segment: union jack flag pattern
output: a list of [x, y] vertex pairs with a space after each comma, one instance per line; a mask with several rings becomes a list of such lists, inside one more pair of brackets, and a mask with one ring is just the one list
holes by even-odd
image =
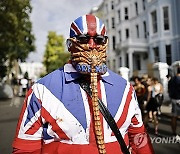
[[82, 16], [78, 18], [74, 21], [72, 23], [70, 29], [70, 37], [73, 37], [77, 35], [83, 34], [87, 34], [91, 32], [92, 31], [94, 31], [94, 29], [92, 25], [95, 25], [96, 27], [95, 32], [96, 30], [96, 35], [105, 35], [106, 31], [105, 30], [105, 26], [101, 20], [95, 16], [89, 15], [86, 15]]
[[[27, 94], [20, 116], [16, 131], [16, 135], [13, 143], [14, 153], [15, 154], [22, 152], [27, 152], [53, 154], [98, 154], [98, 151], [94, 134], [92, 116], [91, 100], [84, 90], [78, 84], [77, 80], [81, 75], [75, 70], [71, 64], [67, 64], [62, 68], [57, 70], [44, 77], [34, 84]], [[141, 117], [141, 113], [136, 99], [134, 90], [130, 83], [118, 75], [109, 70], [106, 74], [102, 75], [102, 79], [98, 82], [98, 92], [103, 102], [108, 108], [114, 118], [127, 145], [133, 147], [135, 154], [139, 149], [139, 153], [152, 153], [152, 148], [148, 141], [144, 146], [138, 149], [134, 143], [133, 138], [136, 134], [145, 132], [145, 131]], [[118, 154], [122, 153], [119, 145], [115, 136], [103, 117], [101, 117], [105, 144], [107, 154]]]

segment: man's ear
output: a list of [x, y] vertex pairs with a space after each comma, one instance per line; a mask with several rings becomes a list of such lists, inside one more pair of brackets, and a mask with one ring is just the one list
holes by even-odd
[[66, 42], [67, 47], [69, 52], [70, 52], [70, 48], [72, 47], [72, 40], [71, 39], [67, 39]]

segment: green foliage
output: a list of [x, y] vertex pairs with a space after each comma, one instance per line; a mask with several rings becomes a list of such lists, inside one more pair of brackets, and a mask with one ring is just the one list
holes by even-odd
[[46, 48], [44, 56], [43, 64], [44, 64], [46, 68], [46, 72], [49, 73], [58, 68], [63, 66], [68, 60], [70, 56], [71, 55], [67, 52], [65, 52], [64, 37], [61, 35], [57, 35], [56, 32], [54, 32], [50, 31], [48, 35], [48, 40], [46, 46]]
[[[6, 67], [5, 62], [11, 69], [13, 60], [19, 59], [23, 62], [27, 57], [29, 53], [30, 52], [35, 50], [34, 41], [35, 39], [33, 34], [32, 33], [32, 25], [30, 20], [29, 17], [30, 14], [32, 9], [30, 4], [30, 0], [0, 0], [0, 66], [2, 67]], [[7, 73], [5, 72], [1, 72], [2, 74]], [[8, 69], [4, 69], [4, 71], [6, 70]]]

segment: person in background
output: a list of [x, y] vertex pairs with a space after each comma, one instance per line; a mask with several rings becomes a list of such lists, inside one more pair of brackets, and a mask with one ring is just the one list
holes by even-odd
[[137, 98], [141, 111], [143, 118], [144, 116], [144, 100], [145, 102], [144, 97], [146, 91], [145, 87], [141, 82], [140, 78], [138, 77], [134, 77], [134, 84], [135, 82], [134, 87], [136, 94]]
[[161, 83], [159, 83], [157, 78], [152, 78], [152, 79], [148, 81], [149, 86], [148, 87], [148, 93], [147, 104], [147, 108], [149, 115], [149, 119], [153, 122], [155, 131], [155, 134], [158, 135], [158, 116], [157, 118], [158, 111], [158, 107], [159, 107], [157, 103], [156, 96], [156, 95], [164, 93], [163, 92], [163, 88]]
[[152, 111], [151, 107], [150, 102], [149, 104], [151, 97], [151, 93], [152, 79], [153, 78], [149, 77], [146, 79], [146, 83], [145, 80], [144, 80], [143, 84], [146, 85], [147, 92], [146, 95], [146, 109], [145, 107], [146, 111], [144, 118], [144, 124], [146, 128], [149, 128], [148, 122], [151, 121], [152, 121], [152, 113], [151, 109]]
[[20, 94], [21, 92], [21, 96], [25, 96], [27, 91], [28, 85], [28, 79], [24, 78], [22, 78], [21, 80], [20, 78], [20, 83], [21, 87], [20, 92], [21, 90]]
[[148, 91], [148, 85], [149, 87], [148, 82], [149, 78], [150, 79], [148, 75], [149, 74], [143, 74], [141, 79], [141, 83], [144, 85], [145, 89], [144, 97], [143, 98], [144, 101], [143, 108], [144, 113], [143, 120], [145, 124], [146, 122], [145, 127], [148, 128], [148, 125], [146, 121], [150, 118], [147, 119], [146, 116], [148, 111], [147, 110], [147, 105]]
[[[18, 154], [22, 153], [31, 154], [29, 153], [37, 154], [41, 153], [54, 154], [101, 154], [121, 154], [122, 151], [118, 142], [111, 129], [103, 116], [99, 111], [99, 107], [97, 104], [97, 98], [101, 99], [103, 104], [107, 107], [115, 120], [125, 142], [125, 146], [130, 149], [131, 153], [136, 153], [140, 154], [147, 153], [149, 154], [154, 153], [149, 137], [143, 124], [140, 111], [133, 87], [129, 82], [107, 68], [106, 63], [106, 52], [108, 41], [105, 26], [99, 18], [93, 15], [83, 15], [72, 22], [70, 29], [70, 38], [67, 39], [67, 45], [68, 49], [71, 54], [71, 58], [69, 62], [62, 67], [54, 71], [37, 81], [28, 92], [24, 104], [17, 127], [15, 138], [13, 142], [13, 154]], [[83, 83], [90, 84], [92, 98], [86, 92], [81, 85]]]
[[29, 79], [28, 81], [27, 90], [28, 90], [32, 87], [34, 83], [33, 79]]
[[154, 82], [155, 97], [156, 99], [157, 107], [158, 111], [158, 115], [162, 114], [161, 113], [161, 106], [163, 102], [164, 98], [163, 93], [164, 92], [163, 85], [159, 82], [157, 78], [153, 78]]
[[11, 84], [13, 89], [13, 93], [15, 97], [18, 93], [18, 80], [14, 73], [12, 73], [12, 77]]
[[177, 69], [177, 74], [169, 80], [168, 85], [168, 89], [169, 95], [171, 99], [172, 103], [172, 117], [171, 124], [173, 135], [176, 136], [177, 139], [180, 140], [180, 135], [178, 135], [176, 131], [177, 123], [177, 119], [179, 115], [180, 117], [180, 65]]

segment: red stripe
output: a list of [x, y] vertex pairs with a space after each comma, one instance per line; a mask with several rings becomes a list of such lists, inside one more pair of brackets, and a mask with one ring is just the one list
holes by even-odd
[[87, 94], [88, 98], [88, 102], [90, 110], [90, 114], [91, 118], [90, 123], [89, 136], [89, 140], [90, 144], [92, 144], [96, 145], [96, 142], [94, 129], [93, 114], [93, 110], [92, 101], [91, 97], [88, 95]]
[[35, 149], [40, 149], [42, 144], [42, 140], [28, 140], [16, 138], [13, 143], [13, 145], [12, 143], [13, 148], [24, 150], [31, 152], [37, 150]]
[[25, 97], [24, 101], [20, 115], [16, 130], [16, 138], [18, 136], [19, 132], [23, 117], [24, 113], [27, 108], [27, 104], [28, 98], [32, 93], [32, 88], [30, 88], [26, 95], [26, 99]]
[[146, 132], [146, 130], [143, 124], [141, 127], [137, 127], [129, 126], [128, 128], [128, 132], [130, 136], [133, 135], [140, 133]]
[[102, 99], [101, 93], [100, 80], [98, 80], [97, 88], [98, 90], [98, 98], [101, 99]]
[[139, 123], [136, 117], [134, 115], [133, 118], [132, 117], [131, 121], [133, 125], [138, 125]]
[[105, 30], [106, 32], [105, 27], [104, 25], [103, 28], [101, 32], [101, 35], [105, 35]]
[[52, 128], [53, 131], [62, 139], [70, 140], [69, 139], [69, 138], [58, 125], [56, 122], [56, 121], [44, 107], [42, 107], [42, 116], [45, 120], [51, 124]]
[[[90, 138], [89, 136], [90, 139], [89, 140], [90, 144], [95, 144], [96, 143], [95, 134], [95, 128], [94, 123], [93, 119], [94, 121], [93, 116], [93, 111], [92, 98], [88, 95], [87, 94], [88, 98], [88, 101], [90, 109], [91, 120], [90, 123]], [[100, 80], [98, 80], [97, 88], [98, 92], [98, 98], [102, 99], [101, 98], [101, 91], [100, 84]], [[104, 135], [103, 122], [103, 117], [101, 113], [100, 112], [100, 116], [101, 126], [102, 132]]]
[[96, 29], [96, 25], [97, 27], [96, 23], [96, 19], [95, 16], [90, 15], [86, 15], [86, 19], [87, 25], [88, 34], [91, 36], [95, 36], [97, 34]]
[[129, 140], [128, 133], [126, 133], [124, 137], [125, 144], [128, 146], [129, 144]]
[[37, 121], [24, 133], [27, 134], [32, 135], [37, 132], [42, 125], [41, 118], [39, 117]]
[[73, 30], [77, 33], [77, 35], [81, 34], [81, 32], [73, 22], [71, 25], [71, 26]]
[[117, 123], [119, 129], [122, 125], [123, 125], [127, 117], [128, 110], [129, 108], [130, 102], [132, 98], [132, 89], [133, 91], [132, 85], [131, 85], [127, 96], [125, 104], [123, 110], [122, 114], [120, 118]]
[[[45, 144], [43, 147], [42, 153], [45, 154], [99, 154], [98, 149], [97, 147], [91, 144], [69, 144], [57, 142], [53, 142], [49, 144]], [[106, 149], [106, 153], [109, 154], [122, 154], [120, 147], [118, 142], [112, 142], [105, 144]]]

